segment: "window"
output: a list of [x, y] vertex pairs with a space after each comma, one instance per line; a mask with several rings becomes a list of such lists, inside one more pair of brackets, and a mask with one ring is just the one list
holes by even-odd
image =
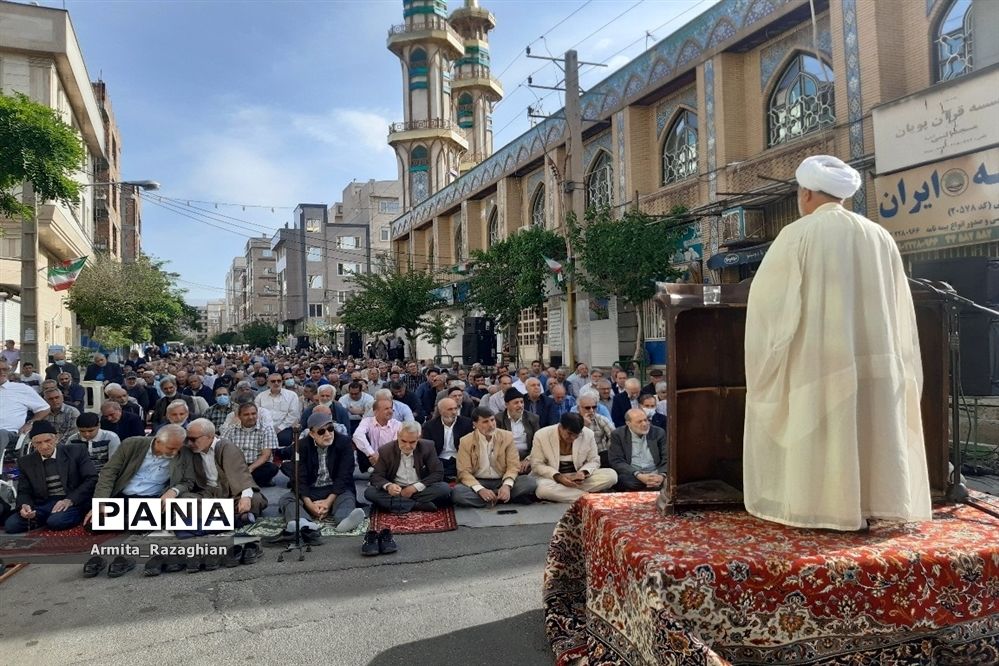
[[356, 249], [360, 247], [360, 237], [346, 236], [339, 236], [337, 239], [337, 246], [341, 249]]
[[390, 233], [391, 229], [388, 225], [380, 228], [380, 240], [383, 242], [387, 242], [391, 240]]
[[322, 248], [314, 246], [308, 246], [307, 251], [307, 260], [310, 262], [318, 262], [322, 260]]
[[530, 215], [531, 224], [536, 227], [545, 228], [545, 185], [539, 185], [532, 200]]
[[361, 265], [358, 263], [337, 263], [337, 275], [349, 275], [361, 272]]
[[378, 212], [384, 214], [397, 214], [399, 211], [399, 204], [398, 200], [392, 199], [380, 199], [378, 202]]
[[338, 305], [344, 305], [350, 296], [351, 292], [347, 291], [338, 291], [337, 294]]
[[306, 232], [317, 232], [321, 231], [321, 219], [310, 218], [306, 220]]
[[769, 145], [773, 147], [835, 123], [833, 70], [812, 55], [799, 53], [785, 68], [770, 98], [768, 115]]
[[490, 247], [500, 241], [500, 233], [498, 217], [498, 208], [494, 206], [490, 214], [488, 224], [488, 246]]
[[272, 250], [268, 249], [263, 249], [261, 252], [261, 257], [264, 258], [272, 258], [273, 254]]
[[310, 318], [323, 318], [323, 304], [309, 304], [308, 309]]
[[696, 114], [684, 108], [669, 129], [663, 148], [662, 163], [662, 184], [667, 184], [679, 181], [697, 173], [697, 145], [698, 135]]
[[266, 275], [270, 275], [274, 274], [274, 269], [269, 267], [265, 267], [264, 270], [264, 274]]
[[428, 85], [428, 77], [427, 54], [423, 49], [417, 48], [412, 51], [409, 58], [409, 90], [427, 89]]
[[426, 147], [422, 146], [417, 146], [411, 151], [409, 168], [410, 176], [411, 202], [415, 204], [421, 202], [429, 196], [429, 153]]
[[609, 154], [601, 149], [586, 176], [586, 208], [598, 208], [610, 206], [612, 202], [612, 191], [613, 169]]
[[458, 263], [463, 261], [463, 248], [464, 242], [462, 225], [459, 223], [456, 227], [454, 235], [454, 248], [455, 262]]
[[471, 95], [467, 93], [463, 93], [458, 99], [457, 112], [457, 121], [460, 127], [468, 129], [474, 127], [474, 113], [473, 100]]
[[319, 274], [315, 275], [309, 275], [308, 279], [309, 283], [309, 288], [314, 289], [323, 289], [323, 275]]
[[973, 70], [973, 0], [953, 0], [941, 19], [934, 36], [934, 47], [936, 62], [936, 81], [945, 81], [967, 74]]

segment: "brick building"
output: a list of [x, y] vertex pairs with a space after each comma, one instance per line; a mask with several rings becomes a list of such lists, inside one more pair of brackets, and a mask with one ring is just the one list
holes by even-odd
[[130, 188], [108, 183], [120, 183], [121, 138], [114, 114], [106, 83], [102, 80], [91, 83], [104, 123], [106, 158], [95, 163], [94, 208], [94, 246], [96, 250], [118, 259], [122, 257], [121, 226], [121, 190]]

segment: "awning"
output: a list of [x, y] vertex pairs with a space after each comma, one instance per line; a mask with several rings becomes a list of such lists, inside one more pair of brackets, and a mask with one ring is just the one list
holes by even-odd
[[766, 243], [734, 251], [721, 253], [714, 255], [707, 260], [707, 268], [713, 270], [734, 267], [746, 264], [755, 263], [759, 263], [763, 258], [771, 243]]

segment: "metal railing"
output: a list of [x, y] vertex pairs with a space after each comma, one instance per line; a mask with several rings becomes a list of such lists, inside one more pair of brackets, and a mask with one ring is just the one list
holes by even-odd
[[456, 30], [450, 25], [447, 19], [436, 15], [427, 15], [420, 17], [415, 17], [413, 21], [401, 24], [391, 26], [388, 32], [390, 38], [395, 35], [432, 30], [443, 30], [460, 42], [462, 41]]
[[456, 68], [452, 74], [452, 81], [456, 81], [483, 78], [491, 78], [491, 72], [490, 67], [481, 65], [463, 65]]
[[458, 131], [459, 127], [454, 120], [446, 118], [433, 118], [429, 119], [407, 121], [394, 123], [389, 126], [389, 134], [406, 131], [428, 129], [442, 129]]

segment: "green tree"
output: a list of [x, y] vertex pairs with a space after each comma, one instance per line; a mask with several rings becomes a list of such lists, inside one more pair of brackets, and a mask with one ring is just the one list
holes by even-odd
[[588, 209], [586, 224], [581, 226], [571, 214], [567, 218], [567, 224], [576, 259], [574, 275], [580, 287], [592, 296], [601, 297], [615, 296], [635, 308], [638, 326], [634, 359], [638, 360], [642, 357], [643, 329], [642, 305], [656, 294], [656, 282], [674, 279], [682, 275], [669, 264], [669, 258], [674, 254], [679, 237], [678, 227], [685, 215], [686, 208], [676, 205], [666, 217], [654, 217], [639, 211], [627, 210], [618, 221], [613, 219], [608, 209]]
[[[469, 305], [483, 311], [489, 316], [495, 318], [498, 326], [507, 328], [510, 341], [516, 340], [516, 329], [523, 309], [536, 309], [539, 321], [543, 321], [543, 309], [547, 298], [546, 285], [552, 274], [545, 261], [546, 257], [563, 262], [566, 255], [565, 240], [550, 230], [532, 226], [520, 230], [486, 249], [472, 251], [473, 268], [469, 281]], [[541, 358], [545, 332], [539, 329], [537, 343], [537, 356]]]
[[442, 347], [446, 347], [447, 342], [455, 338], [457, 334], [454, 325], [455, 323], [450, 316], [440, 311], [436, 311], [427, 319], [419, 336], [435, 347], [436, 353], [436, 360], [439, 364], [442, 353]]
[[0, 92], [0, 215], [10, 218], [29, 216], [33, 213], [32, 208], [23, 204], [13, 192], [19, 190], [21, 183], [28, 180], [32, 183], [37, 197], [42, 200], [57, 200], [72, 206], [79, 198], [80, 184], [71, 177], [82, 169], [86, 156], [80, 136], [72, 127], [66, 124], [56, 110], [32, 101], [23, 94], [5, 95]]
[[227, 331], [214, 335], [209, 342], [216, 345], [236, 345], [245, 344], [245, 343], [240, 333], [236, 331]]
[[245, 342], [245, 343], [255, 348], [265, 348], [274, 345], [277, 341], [279, 332], [276, 326], [267, 322], [255, 320], [244, 325], [239, 333]]
[[358, 288], [339, 310], [339, 322], [350, 329], [379, 336], [403, 329], [412, 354], [416, 331], [426, 326], [428, 313], [442, 305], [443, 301], [432, 292], [438, 285], [434, 277], [427, 271], [410, 270], [403, 272], [390, 259], [382, 259], [374, 272], [354, 274], [348, 281]]

